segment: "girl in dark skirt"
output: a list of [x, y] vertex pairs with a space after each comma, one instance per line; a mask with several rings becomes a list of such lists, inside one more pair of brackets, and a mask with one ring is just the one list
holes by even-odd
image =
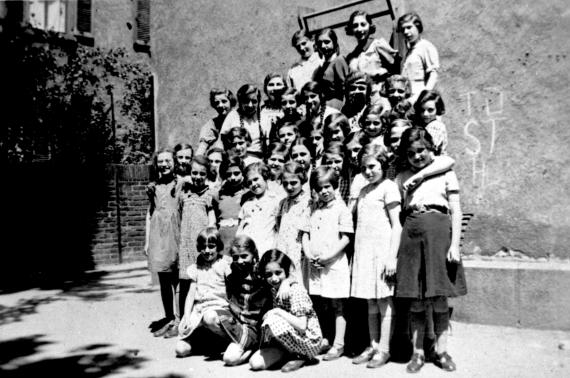
[[467, 291], [459, 247], [462, 217], [459, 199], [459, 188], [456, 175], [452, 170], [428, 178], [412, 187], [404, 187], [404, 183], [416, 172], [426, 167], [434, 161], [434, 145], [430, 134], [423, 129], [415, 127], [404, 131], [398, 152], [402, 160], [407, 162], [408, 168], [397, 176], [396, 180], [402, 192], [404, 221], [400, 247], [398, 253], [396, 297], [410, 299], [410, 315], [413, 349], [413, 355], [406, 369], [411, 373], [419, 372], [425, 361], [425, 355], [423, 345], [426, 320], [426, 309], [433, 305], [436, 340], [436, 355], [432, 357], [435, 364], [446, 371], [454, 371], [456, 366], [447, 352], [447, 339], [449, 324], [449, 310], [447, 298], [465, 295]]

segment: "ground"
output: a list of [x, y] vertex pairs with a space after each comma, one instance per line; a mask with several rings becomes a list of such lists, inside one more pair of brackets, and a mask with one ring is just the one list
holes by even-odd
[[[110, 267], [88, 273], [84, 280], [67, 283], [62, 289], [46, 290], [33, 289], [7, 294], [0, 293], [0, 376], [5, 377], [35, 377], [46, 374], [56, 374], [74, 377], [228, 377], [252, 377], [281, 376], [281, 371], [251, 372], [247, 365], [229, 368], [220, 359], [201, 356], [178, 359], [174, 357], [174, 339], [155, 338], [148, 332], [147, 325], [162, 315], [158, 287], [153, 285], [144, 264], [139, 262]], [[570, 332], [552, 330], [542, 331], [453, 322], [449, 350], [458, 366], [457, 373], [446, 373], [429, 363], [417, 374], [421, 376], [494, 377], [555, 377], [570, 376]], [[384, 375], [388, 374], [393, 377], [406, 376], [405, 364], [391, 363], [380, 369], [373, 370], [351, 364], [350, 359], [344, 357], [336, 361], [320, 363], [289, 374], [296, 377], [325, 377], [329, 376], [360, 377]]]

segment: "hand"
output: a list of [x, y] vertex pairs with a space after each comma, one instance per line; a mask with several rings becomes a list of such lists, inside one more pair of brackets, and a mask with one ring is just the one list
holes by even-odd
[[423, 181], [423, 177], [417, 174], [415, 175], [414, 175], [404, 182], [403, 187], [404, 191], [410, 191], [416, 188]]
[[447, 257], [448, 261], [453, 262], [459, 262], [460, 260], [460, 252], [458, 247], [453, 245], [449, 248], [447, 255]]
[[186, 329], [190, 328], [190, 324], [189, 317], [185, 316], [184, 315], [180, 322], [179, 327], [180, 330], [183, 331], [188, 330]]
[[273, 308], [265, 313], [262, 319], [262, 323], [263, 321], [264, 323], [269, 316], [274, 316], [279, 314], [277, 313], [279, 309], [277, 308]]
[[388, 276], [392, 276], [396, 273], [397, 263], [397, 259], [395, 258], [391, 258], [386, 262], [385, 269], [385, 275]]
[[277, 294], [277, 298], [282, 302], [289, 299], [290, 295], [290, 289], [291, 281], [288, 277], [286, 279], [282, 281], [278, 291]]
[[145, 256], [148, 256], [148, 252], [149, 246], [148, 242], [145, 242], [144, 248], [143, 252], [144, 251]]

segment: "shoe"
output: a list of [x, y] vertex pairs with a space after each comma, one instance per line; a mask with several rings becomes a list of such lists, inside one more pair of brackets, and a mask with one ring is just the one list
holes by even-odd
[[417, 353], [415, 353], [406, 367], [406, 371], [409, 373], [415, 373], [419, 372], [425, 363], [425, 358], [424, 356]]
[[385, 365], [390, 358], [390, 354], [386, 352], [377, 352], [373, 357], [367, 364], [367, 368], [377, 368], [382, 366]]
[[352, 360], [352, 363], [356, 365], [364, 363], [370, 361], [377, 352], [374, 348], [370, 347], [367, 347], [363, 352]]
[[162, 337], [167, 333], [171, 326], [172, 326], [173, 322], [169, 322], [161, 328], [154, 332], [153, 335], [155, 337]]
[[151, 322], [148, 327], [151, 333], [153, 333], [159, 330], [169, 323], [173, 319], [165, 318], [167, 317]]
[[446, 353], [448, 352], [444, 352], [440, 354], [436, 354], [436, 359], [433, 361], [435, 365], [439, 367], [443, 370], [448, 372], [452, 372], [456, 370], [456, 365], [453, 361], [451, 357]]
[[303, 366], [304, 366], [306, 361], [303, 359], [295, 359], [287, 362], [281, 369], [282, 372], [290, 372], [295, 371], [299, 369]]
[[173, 323], [166, 332], [163, 337], [166, 338], [171, 338], [179, 336], [178, 325], [179, 324]]
[[338, 348], [337, 348], [333, 346], [329, 350], [324, 356], [323, 359], [325, 361], [330, 361], [335, 360], [339, 358], [343, 355], [344, 351], [344, 347]]

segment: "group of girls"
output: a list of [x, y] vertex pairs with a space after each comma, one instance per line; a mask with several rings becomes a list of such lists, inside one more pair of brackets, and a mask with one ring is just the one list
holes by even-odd
[[[358, 10], [351, 15], [345, 30], [358, 41], [355, 50], [341, 57], [335, 32], [327, 28], [315, 36], [320, 64], [314, 65], [313, 39], [302, 30], [294, 34], [292, 43], [302, 57], [286, 76], [270, 73], [264, 80], [265, 99], [262, 104], [261, 91], [250, 83], [239, 88], [236, 98], [228, 89], [212, 89], [209, 101], [218, 114], [201, 129], [196, 156], [188, 143], [156, 152], [154, 163], [158, 178], [148, 185], [150, 208], [147, 220], [147, 253], [151, 270], [158, 273], [165, 318], [151, 324], [155, 336], [177, 337], [176, 354], [184, 357], [202, 344], [194, 331], [205, 330], [218, 336], [225, 348], [224, 361], [230, 366], [248, 361], [255, 371], [289, 360], [281, 369], [291, 372], [314, 360], [319, 353], [326, 362], [352, 353], [354, 362], [374, 369], [391, 360], [391, 337], [397, 320], [402, 319], [413, 348], [406, 370], [415, 374], [428, 360], [447, 371], [455, 371], [455, 363], [446, 351], [450, 312], [447, 298], [467, 294], [459, 249], [461, 222], [458, 181], [452, 169], [455, 161], [446, 155], [447, 133], [441, 116], [446, 112], [442, 96], [434, 89], [439, 65], [436, 47], [422, 38], [423, 24], [417, 13], [404, 14], [397, 23], [407, 42], [407, 51], [402, 57], [383, 39], [372, 38], [375, 29], [369, 14]], [[366, 301], [369, 338], [365, 350], [345, 350], [345, 331], [362, 318], [351, 301]]]

